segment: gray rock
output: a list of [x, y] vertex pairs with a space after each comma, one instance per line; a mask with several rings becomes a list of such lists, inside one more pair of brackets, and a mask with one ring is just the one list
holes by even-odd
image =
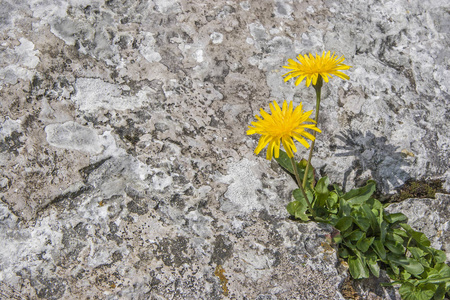
[[[187, 299], [342, 299], [339, 289], [347, 275], [328, 240], [333, 228], [312, 223], [304, 224], [289, 219], [285, 207], [296, 184], [276, 163], [264, 160], [265, 154], [253, 155], [258, 137], [244, 134], [261, 107], [267, 110], [270, 100], [303, 102], [306, 110], [314, 109], [314, 89], [283, 82], [283, 65], [300, 53], [330, 51], [345, 55], [350, 81], [334, 78], [324, 86], [319, 125], [321, 129], [313, 162], [319, 175], [327, 175], [348, 190], [374, 177], [382, 194], [389, 194], [409, 179], [442, 179], [446, 190], [450, 190], [449, 152], [448, 5], [442, 1], [341, 2], [321, 1], [126, 1], [20, 1], [2, 0], [0, 12], [0, 234], [0, 296], [13, 299], [82, 299], [86, 298]], [[446, 210], [434, 203], [411, 200], [417, 211], [434, 217], [418, 222], [436, 245], [448, 251]], [[385, 298], [396, 293], [392, 290], [376, 290], [361, 289], [361, 293], [371, 293]], [[297, 158], [307, 157], [307, 150], [300, 149]]]

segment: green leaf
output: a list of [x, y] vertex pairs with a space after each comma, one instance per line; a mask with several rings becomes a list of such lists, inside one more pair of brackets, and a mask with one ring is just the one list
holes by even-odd
[[[370, 198], [367, 202], [371, 207], [372, 209], [377, 211], [383, 213], [383, 204], [378, 200], [374, 198]], [[374, 212], [374, 214], [378, 215], [378, 214]]]
[[[278, 158], [274, 158], [280, 166], [288, 172], [293, 175], [295, 175], [291, 160], [285, 151], [281, 150], [279, 152], [279, 156]], [[302, 159], [301, 161], [296, 164], [297, 170], [299, 174], [301, 180], [303, 180], [304, 175], [307, 163], [306, 159]], [[314, 178], [314, 173], [315, 171], [311, 164], [308, 170], [307, 182], [309, 183], [307, 186], [313, 189], [315, 181]]]
[[393, 224], [397, 222], [406, 221], [407, 221], [408, 218], [402, 213], [392, 213], [394, 214], [385, 215], [384, 218], [388, 223]]
[[365, 233], [360, 230], [361, 229], [357, 229], [353, 231], [347, 231], [344, 235], [343, 233], [343, 237], [347, 240], [356, 242], [360, 240], [364, 235], [365, 237]]
[[376, 216], [372, 211], [372, 210], [368, 204], [364, 204], [361, 206], [364, 212], [364, 213], [368, 220], [373, 231], [375, 232], [379, 230], [378, 221]]
[[383, 221], [382, 221], [380, 225], [380, 239], [382, 243], [384, 243], [387, 232], [387, 230], [389, 227], [387, 222]]
[[326, 201], [328, 197], [329, 193], [328, 186], [329, 182], [328, 177], [325, 176], [320, 179], [317, 183], [314, 190], [316, 195], [315, 200], [314, 206], [317, 207], [325, 207]]
[[338, 212], [338, 215], [342, 217], [343, 216], [349, 216], [351, 213], [352, 209], [345, 199], [344, 200], [341, 196], [339, 199], [339, 206], [340, 208]]
[[402, 267], [408, 272], [412, 274], [417, 276], [423, 273], [424, 269], [423, 265], [416, 260], [412, 258], [408, 258], [403, 255], [397, 255], [389, 253], [386, 258], [391, 262]]
[[290, 214], [296, 218], [305, 221], [309, 221], [309, 218], [306, 212], [308, 208], [302, 201], [293, 201], [289, 203], [286, 208], [289, 213]]
[[407, 233], [402, 229], [396, 228], [392, 229], [392, 227], [390, 230], [392, 233], [401, 237], [405, 240], [407, 240], [409, 237]]
[[343, 244], [354, 252], [355, 252], [359, 251], [356, 246], [356, 245], [351, 242], [350, 240], [346, 239], [344, 239], [343, 242]]
[[350, 273], [354, 279], [357, 279], [368, 278], [370, 274], [368, 269], [365, 263], [359, 256], [349, 256], [348, 261], [349, 269]]
[[426, 236], [421, 232], [416, 231], [412, 229], [409, 225], [405, 223], [401, 223], [400, 225], [407, 233], [410, 236], [420, 245], [422, 245], [426, 247], [429, 247], [431, 243], [430, 242]]
[[414, 258], [418, 259], [427, 255], [427, 253], [421, 249], [417, 247], [410, 247], [412, 246], [406, 248], [410, 251]]
[[339, 247], [339, 256], [343, 258], [347, 258], [350, 255], [348, 249], [344, 247]]
[[353, 218], [349, 216], [345, 216], [345, 217], [340, 218], [334, 226], [337, 229], [342, 232], [343, 232], [350, 228], [353, 222]]
[[280, 149], [279, 153], [279, 157], [275, 159], [281, 167], [288, 171], [290, 173], [294, 175], [294, 171], [292, 167], [291, 159], [289, 157], [286, 152]]
[[386, 240], [399, 243], [399, 244], [403, 244], [404, 240], [404, 238], [394, 233], [390, 232], [389, 231], [386, 235]]
[[[394, 262], [390, 261], [388, 261], [388, 263], [391, 268], [392, 273], [395, 274], [395, 278], [396, 276], [397, 278], [400, 273], [400, 270], [398, 266]], [[393, 276], [390, 274], [388, 275], [392, 278]]]
[[335, 244], [339, 244], [341, 243], [343, 239], [342, 240], [342, 235], [340, 234], [335, 235], [332, 239], [332, 240]]
[[366, 239], [365, 234], [357, 243], [356, 245], [359, 250], [364, 253], [365, 252], [367, 251], [372, 244], [375, 238], [376, 237], [367, 238]]
[[402, 244], [395, 241], [386, 240], [384, 244], [385, 245], [387, 249], [389, 249], [392, 253], [402, 255], [400, 254], [404, 254], [405, 250]]
[[438, 263], [440, 264], [436, 264], [434, 268], [427, 271], [427, 278], [421, 281], [428, 283], [446, 283], [450, 288], [450, 267], [444, 263]]
[[[314, 188], [315, 182], [314, 176], [315, 172], [315, 170], [313, 166], [311, 164], [308, 169], [307, 182], [310, 184], [306, 186], [309, 186], [310, 188]], [[302, 180], [305, 173], [306, 167], [308, 164], [307, 160], [303, 159], [297, 164], [297, 169], [301, 175]]]
[[440, 283], [442, 284], [439, 284], [435, 292], [433, 300], [443, 300], [445, 296], [446, 292], [448, 292], [448, 289], [444, 283]]
[[338, 197], [342, 197], [344, 193], [343, 192], [341, 188], [336, 184], [333, 184], [334, 191], [335, 191], [338, 196]]
[[[300, 201], [306, 205], [307, 205], [307, 203], [306, 199], [305, 199], [302, 191], [300, 190], [302, 189], [295, 189], [293, 192], [294, 199], [295, 199], [298, 201]], [[311, 190], [307, 189], [305, 191], [306, 195], [310, 201], [313, 199], [313, 194]]]
[[370, 225], [370, 223], [369, 219], [362, 217], [354, 216], [354, 222], [361, 230], [365, 232], [369, 229]]
[[399, 292], [403, 300], [428, 300], [432, 298], [436, 290], [436, 288], [434, 285], [430, 284], [419, 286], [415, 286], [411, 283], [410, 282], [406, 282], [402, 284], [403, 285], [399, 288]]
[[433, 256], [434, 260], [436, 264], [443, 263], [446, 261], [446, 255], [444, 251], [432, 248], [429, 248], [430, 251]]
[[324, 176], [318, 181], [315, 187], [315, 190], [316, 194], [325, 195], [327, 195], [328, 197], [329, 192], [328, 188], [329, 182], [329, 180], [327, 176]]
[[380, 274], [380, 267], [378, 263], [377, 255], [373, 252], [369, 254], [366, 254], [366, 262], [369, 269], [374, 276], [378, 278]]
[[354, 189], [348, 192], [342, 196], [345, 200], [348, 200], [350, 205], [359, 204], [361, 204], [368, 200], [375, 191], [376, 187], [376, 182], [372, 180], [369, 180], [366, 185], [366, 186], [356, 189]]
[[382, 260], [385, 260], [386, 258], [386, 251], [383, 244], [379, 239], [375, 239], [372, 244], [371, 248], [373, 249]]
[[339, 200], [338, 195], [334, 192], [330, 192], [328, 195], [326, 202], [328, 208], [331, 214], [332, 213], [336, 213], [337, 211], [337, 205]]

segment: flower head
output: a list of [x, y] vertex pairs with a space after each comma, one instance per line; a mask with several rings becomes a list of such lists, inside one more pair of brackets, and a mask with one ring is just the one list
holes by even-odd
[[296, 86], [306, 78], [306, 86], [309, 87], [311, 83], [315, 86], [320, 75], [325, 82], [329, 82], [328, 75], [330, 78], [334, 75], [343, 79], [348, 80], [349, 76], [339, 71], [342, 70], [347, 70], [352, 67], [341, 63], [346, 59], [342, 55], [339, 59], [336, 54], [331, 55], [329, 50], [325, 55], [325, 50], [320, 57], [316, 54], [316, 58], [310, 53], [303, 56], [298, 54], [297, 58], [299, 62], [297, 62], [292, 59], [288, 59], [288, 66], [283, 66], [283, 68], [292, 70], [283, 75], [285, 82], [292, 78], [298, 77], [295, 82]]
[[275, 158], [279, 158], [280, 140], [289, 158], [294, 157], [293, 152], [297, 152], [293, 139], [295, 139], [308, 149], [309, 145], [304, 138], [305, 137], [313, 141], [315, 137], [304, 129], [309, 129], [321, 132], [314, 124], [305, 124], [305, 122], [316, 122], [309, 117], [313, 111], [303, 112], [301, 103], [294, 109], [292, 101], [288, 104], [285, 100], [281, 109], [276, 102], [270, 103], [271, 115], [261, 109], [260, 113], [263, 119], [256, 115], [257, 122], [251, 122], [252, 126], [248, 126], [247, 135], [257, 134], [261, 135], [258, 145], [255, 150], [256, 155], [269, 144], [267, 151], [266, 158], [270, 161], [274, 154]]

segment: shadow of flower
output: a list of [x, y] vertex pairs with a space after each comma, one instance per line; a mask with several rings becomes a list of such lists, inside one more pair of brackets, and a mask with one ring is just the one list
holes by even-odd
[[355, 176], [354, 178], [356, 186], [362, 184], [369, 178], [361, 178], [362, 174], [369, 170], [372, 178], [377, 181], [379, 190], [383, 193], [387, 193], [392, 189], [402, 185], [410, 176], [401, 168], [410, 164], [401, 152], [397, 151], [399, 147], [387, 143], [387, 137], [376, 137], [372, 132], [368, 131], [364, 134], [359, 130], [348, 130], [335, 137], [342, 141], [345, 145], [335, 147], [339, 150], [343, 150], [344, 152], [335, 153], [337, 157], [349, 157], [353, 155], [354, 159], [350, 167], [345, 171], [344, 176], [343, 188], [345, 189], [349, 179], [350, 174], [355, 170]]

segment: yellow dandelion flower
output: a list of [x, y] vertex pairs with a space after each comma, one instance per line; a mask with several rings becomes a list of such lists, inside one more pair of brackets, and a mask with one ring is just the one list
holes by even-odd
[[302, 103], [294, 109], [292, 101], [288, 104], [285, 99], [281, 109], [276, 102], [270, 103], [271, 115], [261, 109], [260, 113], [263, 119], [256, 115], [257, 122], [251, 122], [252, 126], [248, 126], [247, 135], [257, 134], [261, 135], [259, 142], [255, 150], [256, 155], [269, 144], [267, 151], [266, 158], [271, 161], [272, 157], [279, 158], [280, 140], [289, 158], [294, 157], [293, 152], [297, 152], [293, 139], [295, 139], [308, 149], [309, 145], [304, 137], [313, 141], [315, 137], [304, 129], [309, 129], [321, 132], [314, 124], [305, 124], [305, 122], [310, 122], [315, 123], [315, 121], [309, 118], [313, 110], [307, 112], [303, 112]]
[[292, 70], [283, 75], [285, 82], [292, 78], [298, 77], [295, 82], [296, 86], [306, 78], [306, 86], [309, 87], [311, 83], [315, 86], [320, 75], [326, 83], [329, 81], [328, 77], [332, 77], [334, 75], [348, 81], [350, 77], [339, 70], [347, 70], [352, 67], [342, 63], [345, 59], [343, 55], [339, 58], [334, 53], [331, 55], [329, 50], [325, 55], [325, 50], [320, 57], [316, 54], [316, 58], [310, 53], [303, 56], [298, 54], [297, 58], [299, 62], [297, 62], [292, 59], [288, 59], [288, 66], [283, 66], [283, 68]]

